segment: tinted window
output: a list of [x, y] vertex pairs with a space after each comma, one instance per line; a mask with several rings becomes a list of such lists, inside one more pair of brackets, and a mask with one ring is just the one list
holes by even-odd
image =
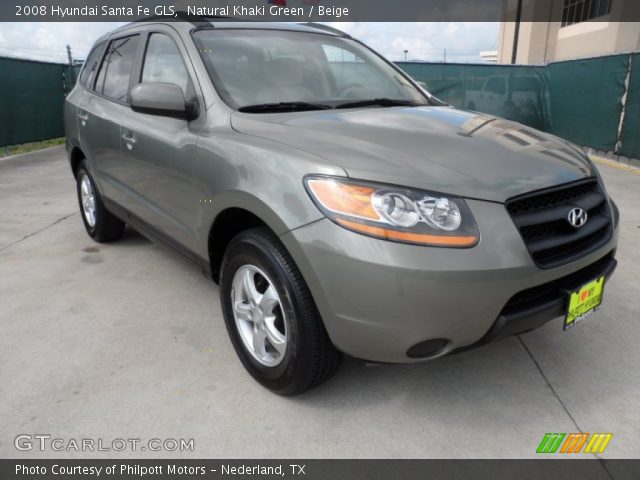
[[98, 67], [99, 60], [104, 46], [104, 42], [96, 45], [90, 53], [86, 60], [81, 74], [79, 79], [80, 83], [90, 89], [96, 71]]
[[179, 85], [182, 89], [184, 94], [186, 95], [189, 78], [187, 71], [179, 51], [175, 43], [169, 36], [162, 34], [152, 34], [149, 39], [144, 64], [141, 81], [144, 82], [154, 82], [171, 83]]
[[139, 35], [117, 39], [112, 41], [109, 46], [106, 53], [100, 70], [95, 88], [97, 92], [102, 94], [115, 100], [123, 102], [127, 100], [129, 87], [130, 78], [139, 40]]

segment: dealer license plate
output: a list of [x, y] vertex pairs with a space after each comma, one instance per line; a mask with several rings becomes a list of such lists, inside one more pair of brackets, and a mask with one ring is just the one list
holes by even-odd
[[584, 285], [578, 289], [570, 292], [568, 306], [563, 327], [563, 330], [566, 330], [589, 316], [599, 309], [602, 301], [605, 278], [606, 277], [602, 276]]

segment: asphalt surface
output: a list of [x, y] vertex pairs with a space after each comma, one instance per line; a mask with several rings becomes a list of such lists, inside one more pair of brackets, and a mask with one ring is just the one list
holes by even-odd
[[[123, 241], [105, 245], [94, 243], [85, 233], [76, 204], [74, 185], [62, 147], [53, 148], [0, 161], [0, 458], [84, 457], [259, 458], [263, 457], [340, 458], [467, 458], [532, 457], [545, 432], [610, 432], [614, 434], [603, 458], [628, 458], [640, 456], [640, 205], [640, 175], [602, 164], [599, 168], [622, 213], [618, 270], [606, 289], [603, 310], [566, 333], [559, 319], [538, 330], [476, 350], [420, 365], [398, 366], [372, 366], [347, 358], [337, 376], [321, 387], [297, 398], [281, 398], [266, 391], [244, 371], [230, 344], [221, 315], [217, 287], [179, 257], [128, 230]], [[63, 439], [65, 449], [69, 439], [100, 439], [109, 447], [114, 439], [180, 438], [194, 440], [194, 452], [111, 452], [39, 451], [35, 442], [32, 451], [17, 451], [13, 441], [18, 434], [46, 434]]]

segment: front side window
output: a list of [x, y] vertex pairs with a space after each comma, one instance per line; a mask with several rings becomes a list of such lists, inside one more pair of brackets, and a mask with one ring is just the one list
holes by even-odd
[[195, 31], [194, 39], [201, 55], [218, 90], [228, 103], [236, 109], [251, 105], [285, 102], [301, 102], [328, 105], [334, 107], [354, 101], [377, 99], [390, 99], [427, 105], [426, 97], [401, 74], [369, 49], [350, 39], [323, 34], [275, 30], [217, 29]]
[[187, 71], [178, 48], [172, 39], [168, 36], [164, 34], [155, 33], [150, 36], [146, 52], [141, 80], [143, 82], [150, 82], [171, 83], [180, 86], [186, 97], [189, 78]]
[[96, 92], [120, 102], [124, 102], [128, 101], [129, 84], [139, 41], [139, 36], [135, 35], [114, 40], [110, 43], [101, 66], [95, 88]]

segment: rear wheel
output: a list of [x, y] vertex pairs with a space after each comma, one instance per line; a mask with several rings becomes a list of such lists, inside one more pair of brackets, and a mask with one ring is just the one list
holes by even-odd
[[256, 228], [240, 233], [230, 242], [222, 261], [220, 287], [221, 302], [226, 325], [235, 350], [246, 369], [259, 383], [274, 392], [283, 395], [293, 395], [301, 393], [322, 383], [334, 374], [340, 364], [341, 354], [332, 346], [307, 286], [292, 259], [278, 239], [267, 228]]
[[81, 214], [85, 228], [90, 237], [99, 242], [106, 242], [118, 239], [122, 236], [125, 228], [125, 223], [120, 220], [105, 209], [103, 202], [91, 176], [83, 160], [78, 168], [76, 176], [77, 190], [78, 200]]

